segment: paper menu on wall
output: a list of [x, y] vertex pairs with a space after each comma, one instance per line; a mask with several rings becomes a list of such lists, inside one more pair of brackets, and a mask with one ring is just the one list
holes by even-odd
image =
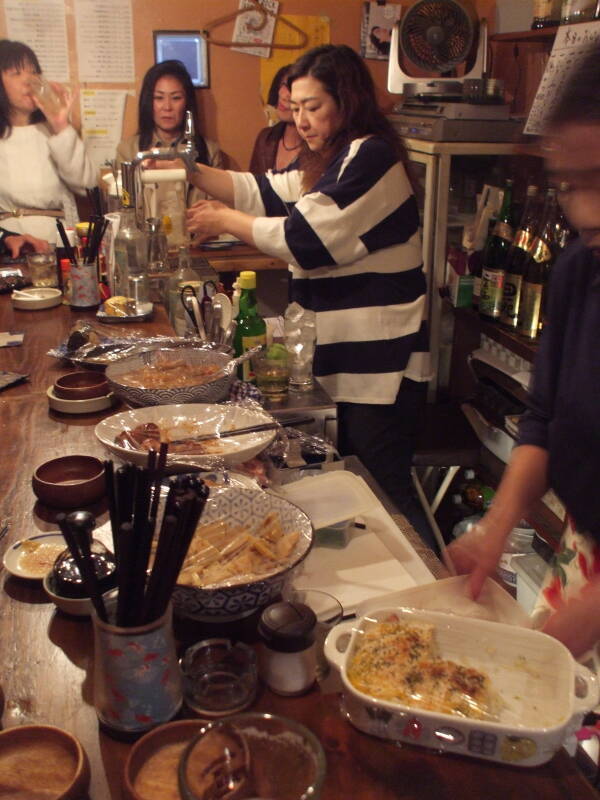
[[89, 155], [97, 170], [109, 159], [115, 159], [117, 146], [121, 138], [124, 112], [127, 94], [127, 90], [100, 90], [84, 89], [81, 93], [81, 108], [82, 134]]
[[5, 0], [4, 4], [7, 34], [10, 39], [26, 43], [34, 51], [47, 78], [64, 83], [69, 82], [70, 78], [67, 37], [64, 0]]
[[279, 0], [258, 0], [267, 13], [263, 16], [250, 0], [240, 0], [239, 7], [240, 11], [247, 8], [247, 12], [238, 14], [236, 18], [233, 36], [233, 43], [256, 44], [256, 47], [237, 47], [233, 44], [231, 49], [247, 54], [268, 58], [270, 54], [270, 46], [273, 40], [276, 16], [279, 8]]
[[135, 83], [133, 27], [131, 0], [74, 0], [79, 76], [80, 82], [123, 83]]
[[586, 55], [589, 49], [600, 44], [600, 21], [559, 27], [551, 53], [531, 108], [524, 132], [528, 134], [541, 135], [545, 132], [545, 127], [565, 85], [572, 71]]

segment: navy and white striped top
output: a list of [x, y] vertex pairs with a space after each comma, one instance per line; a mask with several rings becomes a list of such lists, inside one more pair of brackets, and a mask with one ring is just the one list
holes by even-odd
[[429, 380], [428, 344], [424, 320], [426, 287], [422, 264], [418, 209], [404, 168], [385, 141], [374, 136], [354, 140], [340, 152], [311, 191], [302, 195], [301, 174], [294, 162], [284, 171], [270, 171], [263, 176], [232, 172], [235, 208], [254, 215], [253, 234], [258, 250], [289, 262], [292, 275], [292, 299], [316, 312], [317, 342], [313, 372], [335, 401], [374, 404], [393, 404], [403, 376], [419, 381]]

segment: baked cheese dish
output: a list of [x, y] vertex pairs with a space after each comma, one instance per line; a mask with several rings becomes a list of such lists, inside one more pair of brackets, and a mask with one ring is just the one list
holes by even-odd
[[483, 672], [439, 657], [436, 650], [433, 625], [409, 624], [398, 621], [385, 621], [372, 625], [359, 638], [348, 667], [348, 677], [353, 686], [360, 691], [373, 697], [417, 708], [479, 719], [490, 719], [494, 717], [492, 710], [493, 705], [489, 679]]

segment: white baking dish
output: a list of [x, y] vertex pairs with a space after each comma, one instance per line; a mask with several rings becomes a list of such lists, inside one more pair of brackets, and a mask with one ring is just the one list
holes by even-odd
[[[575, 661], [567, 649], [559, 641], [537, 631], [485, 620], [466, 618], [440, 612], [403, 608], [384, 608], [354, 620], [339, 624], [330, 632], [325, 643], [325, 656], [340, 671], [344, 689], [343, 709], [348, 720], [359, 729], [379, 737], [521, 766], [534, 766], [547, 762], [562, 745], [566, 737], [580, 726], [583, 714], [597, 705], [599, 694], [598, 680], [587, 668]], [[371, 625], [388, 620], [393, 616], [407, 623], [433, 624], [439, 657], [484, 671], [502, 702], [497, 721], [481, 720], [409, 707], [400, 703], [374, 698], [356, 689], [347, 678], [347, 666], [359, 638]], [[349, 644], [342, 653], [344, 638], [351, 634]]]

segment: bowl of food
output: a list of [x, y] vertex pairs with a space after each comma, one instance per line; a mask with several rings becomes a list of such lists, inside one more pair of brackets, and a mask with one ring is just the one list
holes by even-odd
[[0, 785], [3, 790], [2, 796], [9, 798], [26, 798], [43, 797], [49, 800], [76, 800], [86, 794], [90, 778], [89, 761], [81, 743], [67, 731], [48, 725], [25, 725], [12, 727], [0, 732]]
[[583, 715], [597, 705], [599, 694], [598, 678], [582, 665], [577, 663], [564, 645], [546, 634], [527, 628], [436, 611], [399, 607], [382, 607], [354, 620], [336, 625], [325, 640], [325, 656], [340, 673], [344, 689], [344, 715], [358, 729], [378, 737], [519, 766], [536, 766], [549, 761], [562, 745], [568, 735], [580, 727]]
[[274, 419], [260, 408], [232, 404], [181, 404], [162, 406], [149, 406], [115, 414], [101, 421], [95, 428], [95, 435], [104, 446], [120, 458], [140, 466], [146, 466], [149, 449], [159, 450], [161, 440], [169, 443], [167, 466], [202, 463], [208, 469], [212, 464], [231, 466], [251, 459], [268, 446], [275, 438], [275, 430], [265, 430], [236, 435], [228, 435], [220, 438], [220, 434], [251, 426], [274, 423]]
[[283, 498], [270, 493], [248, 489], [231, 488], [212, 491], [190, 545], [173, 593], [173, 604], [176, 612], [183, 616], [206, 621], [242, 618], [267, 605], [278, 597], [291, 578], [294, 570], [306, 558], [313, 542], [314, 532], [309, 517], [296, 506]]
[[55, 397], [67, 400], [84, 400], [94, 398], [103, 397], [109, 394], [109, 390], [108, 383], [105, 376], [100, 372], [88, 370], [69, 373], [57, 379], [53, 387]]
[[87, 506], [99, 500], [105, 493], [105, 485], [104, 468], [102, 462], [94, 457], [82, 455], [70, 455], [53, 459], [42, 464], [37, 467], [32, 477], [32, 488], [37, 498], [46, 505], [58, 508], [75, 508], [79, 506]]
[[151, 350], [124, 358], [108, 366], [106, 370], [106, 377], [114, 393], [132, 406], [166, 405], [184, 403], [216, 403], [228, 397], [230, 387], [235, 377], [234, 370], [228, 368], [232, 354], [210, 347], [179, 347], [174, 349], [162, 348]]

